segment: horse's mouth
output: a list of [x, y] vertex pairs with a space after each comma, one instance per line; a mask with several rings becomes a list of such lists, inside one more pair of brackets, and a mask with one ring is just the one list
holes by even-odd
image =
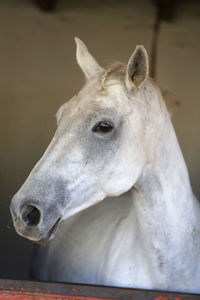
[[13, 218], [12, 220], [15, 228], [19, 235], [20, 235], [25, 238], [27, 238], [33, 242], [40, 243], [44, 243], [52, 239], [55, 235], [60, 223], [62, 218], [60, 217], [59, 217], [52, 227], [43, 234], [41, 230], [33, 227], [30, 228], [24, 227], [24, 225], [20, 218]]
[[55, 235], [59, 225], [61, 221], [61, 218], [58, 218], [54, 225], [50, 228], [50, 229], [41, 239], [36, 242], [40, 243], [44, 243], [52, 239]]

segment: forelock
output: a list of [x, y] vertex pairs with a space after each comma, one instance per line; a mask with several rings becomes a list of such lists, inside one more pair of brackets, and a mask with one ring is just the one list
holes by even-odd
[[100, 81], [100, 94], [102, 94], [103, 95], [106, 89], [107, 88], [106, 83], [108, 80], [116, 80], [117, 82], [124, 83], [125, 79], [126, 71], [126, 66], [124, 63], [118, 62], [114, 62], [116, 63], [111, 64], [103, 74], [102, 73], [99, 79]]

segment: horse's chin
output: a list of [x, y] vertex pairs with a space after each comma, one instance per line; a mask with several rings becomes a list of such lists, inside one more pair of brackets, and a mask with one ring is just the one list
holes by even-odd
[[58, 219], [55, 223], [50, 229], [43, 237], [42, 235], [42, 238], [37, 241], [34, 242], [41, 243], [42, 243], [42, 244], [47, 242], [54, 238], [54, 237], [56, 233], [58, 228], [61, 221], [61, 218], [58, 218]]

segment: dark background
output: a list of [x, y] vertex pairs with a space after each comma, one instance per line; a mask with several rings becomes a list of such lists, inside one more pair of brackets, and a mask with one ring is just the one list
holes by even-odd
[[[200, 199], [200, 188], [199, 184], [200, 170], [200, 123], [199, 119], [200, 107], [200, 38], [200, 1], [173, 1], [161, 1], [139, 0], [126, 1], [114, 0], [88, 0], [76, 1], [58, 0], [54, 11], [47, 12], [40, 9], [34, 1], [28, 0], [0, 0], [0, 159], [0, 277], [29, 278], [29, 274], [33, 251], [33, 244], [17, 235], [13, 228], [9, 211], [9, 204], [12, 197], [23, 183], [31, 169], [41, 156], [51, 139], [56, 127], [55, 114], [60, 105], [73, 96], [80, 88], [83, 83], [83, 76], [76, 63], [74, 36], [81, 38], [99, 62], [104, 66], [115, 60], [126, 62], [137, 44], [142, 44], [146, 47], [153, 65], [155, 78], [165, 95], [168, 107], [172, 113], [172, 118], [189, 171], [194, 192]], [[164, 7], [158, 9], [159, 1]]]

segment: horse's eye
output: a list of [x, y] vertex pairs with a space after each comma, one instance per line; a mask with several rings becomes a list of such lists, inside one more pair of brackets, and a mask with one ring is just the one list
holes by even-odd
[[92, 130], [93, 132], [106, 133], [110, 132], [113, 128], [113, 127], [112, 123], [111, 123], [107, 121], [102, 121], [104, 122], [101, 122], [97, 125], [94, 126]]

